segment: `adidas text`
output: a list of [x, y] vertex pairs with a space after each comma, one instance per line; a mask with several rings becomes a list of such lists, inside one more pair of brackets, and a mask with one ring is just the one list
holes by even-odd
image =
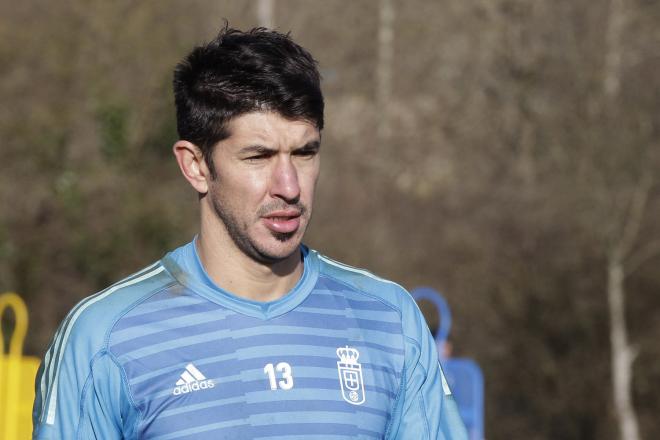
[[178, 386], [174, 388], [173, 395], [179, 395], [197, 391], [207, 389], [214, 388], [215, 384], [213, 380], [197, 381]]

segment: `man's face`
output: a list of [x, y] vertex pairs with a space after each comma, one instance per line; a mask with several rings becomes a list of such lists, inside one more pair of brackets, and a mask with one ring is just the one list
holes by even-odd
[[207, 196], [215, 213], [225, 226], [230, 237], [240, 250], [257, 261], [271, 263], [285, 259], [297, 251], [311, 217], [314, 193], [319, 171], [320, 159], [319, 155], [320, 131], [310, 122], [288, 120], [274, 112], [251, 112], [232, 119], [228, 125], [230, 136], [216, 145], [213, 154], [213, 161], [217, 176], [210, 184]]

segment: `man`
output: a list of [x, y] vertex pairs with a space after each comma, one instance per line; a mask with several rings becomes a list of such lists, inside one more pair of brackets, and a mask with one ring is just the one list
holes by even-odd
[[200, 196], [200, 232], [192, 242], [166, 255], [163, 259], [78, 304], [60, 326], [41, 366], [34, 409], [35, 439], [197, 439], [312, 438], [462, 439], [467, 438], [439, 364], [435, 347], [422, 316], [409, 294], [396, 284], [333, 261], [301, 244], [312, 213], [314, 190], [319, 173], [323, 102], [315, 60], [287, 36], [260, 28], [245, 32], [225, 28], [214, 41], [194, 49], [175, 69], [174, 84], [179, 139], [173, 151], [183, 175]]

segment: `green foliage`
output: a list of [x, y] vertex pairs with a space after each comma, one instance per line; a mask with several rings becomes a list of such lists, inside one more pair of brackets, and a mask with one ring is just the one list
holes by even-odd
[[82, 206], [82, 195], [80, 189], [79, 175], [75, 172], [71, 170], [66, 170], [56, 177], [54, 188], [56, 197], [69, 221], [75, 221], [76, 219], [80, 219], [80, 215]]
[[128, 150], [128, 126], [130, 113], [130, 109], [125, 105], [114, 103], [105, 103], [100, 105], [96, 112], [96, 117], [98, 125], [98, 133], [100, 140], [101, 150], [105, 158], [110, 161], [117, 160], [126, 154]]
[[173, 103], [168, 102], [170, 108], [163, 109], [160, 120], [156, 121], [152, 130], [147, 135], [139, 150], [139, 154], [159, 160], [169, 160], [172, 156], [172, 146], [178, 139], [178, 134], [176, 128], [176, 121], [173, 108]]

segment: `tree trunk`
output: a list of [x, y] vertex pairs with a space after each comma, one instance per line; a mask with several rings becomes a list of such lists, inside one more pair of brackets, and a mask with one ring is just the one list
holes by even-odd
[[378, 137], [381, 142], [387, 142], [391, 136], [390, 117], [390, 103], [392, 84], [392, 75], [394, 28], [393, 30], [395, 12], [392, 0], [380, 0], [379, 7], [378, 59], [376, 78], [377, 78], [376, 91], [377, 98], [376, 101], [378, 106], [377, 111], [379, 112], [377, 132]]
[[625, 440], [640, 440], [639, 428], [632, 402], [631, 390], [632, 382], [632, 367], [636, 354], [634, 349], [629, 345], [626, 327], [625, 308], [624, 265], [620, 253], [615, 251], [610, 256], [608, 262], [608, 281], [607, 290], [610, 320], [610, 332], [613, 388], [613, 396], [618, 424], [620, 428], [620, 439]]
[[274, 6], [275, 0], [257, 0], [257, 19], [260, 27], [264, 27], [270, 29], [274, 29], [275, 25], [274, 14], [275, 4]]
[[[644, 180], [633, 197], [630, 217], [624, 226], [624, 231], [621, 239], [611, 250], [608, 260], [608, 284], [607, 289], [610, 320], [610, 330], [613, 394], [615, 409], [621, 440], [640, 440], [639, 429], [635, 411], [632, 402], [632, 367], [636, 354], [628, 342], [625, 314], [625, 290], [624, 283], [625, 277], [624, 256], [629, 253], [637, 236], [643, 215], [645, 202], [648, 192], [644, 190]], [[606, 101], [612, 108], [616, 107], [620, 89], [623, 65], [623, 34], [627, 20], [626, 0], [610, 0], [607, 26], [605, 36], [607, 49], [605, 59], [603, 81], [603, 90]]]

